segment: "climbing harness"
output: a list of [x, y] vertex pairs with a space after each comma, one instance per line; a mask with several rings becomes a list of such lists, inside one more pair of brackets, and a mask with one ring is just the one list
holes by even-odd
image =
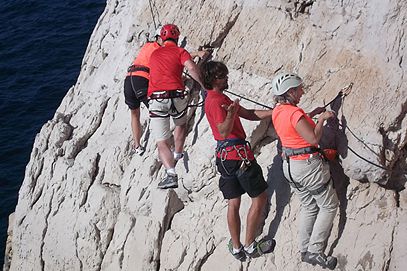
[[130, 81], [132, 89], [137, 99], [141, 100], [143, 97], [147, 95], [147, 88], [135, 88], [133, 80], [133, 76], [131, 73], [138, 71], [142, 71], [148, 73], [150, 71], [148, 67], [141, 65], [136, 65], [132, 64], [134, 65], [129, 66], [127, 70], [130, 75], [127, 76], [130, 76]]
[[251, 148], [249, 142], [245, 140], [235, 138], [237, 139], [228, 139], [217, 141], [216, 154], [220, 158], [220, 162], [227, 175], [231, 176], [235, 176], [235, 173], [230, 173], [225, 167], [224, 163], [227, 159], [228, 153], [232, 151], [235, 151], [242, 162], [240, 165], [240, 171], [244, 171], [251, 166], [251, 161], [248, 159], [247, 148]]
[[148, 67], [141, 65], [136, 65], [132, 64], [134, 65], [129, 66], [127, 71], [129, 72], [127, 73], [130, 73], [138, 71], [142, 71], [148, 73], [150, 72], [150, 69]]
[[294, 180], [291, 173], [290, 162], [290, 157], [300, 155], [309, 154], [309, 159], [313, 157], [320, 156], [323, 160], [327, 161], [326, 155], [322, 149], [313, 146], [309, 146], [311, 147], [297, 148], [296, 149], [292, 148], [282, 147], [282, 157], [286, 160], [288, 169], [289, 176], [290, 180], [286, 180], [290, 183], [299, 191], [301, 192], [305, 190], [309, 192], [312, 195], [317, 195], [321, 193], [326, 189], [330, 182], [331, 182], [332, 178], [317, 189], [313, 190], [309, 190], [299, 183], [294, 181]]
[[160, 91], [152, 93], [149, 98], [151, 100], [155, 100], [160, 103], [164, 103], [164, 100], [171, 103], [170, 107], [170, 111], [175, 113], [176, 114], [171, 114], [165, 111], [155, 110], [151, 110], [150, 109], [149, 114], [151, 118], [167, 118], [170, 116], [174, 118], [174, 119], [178, 119], [181, 118], [186, 114], [188, 106], [181, 110], [178, 110], [175, 105], [174, 100], [175, 98], [184, 99], [185, 99], [188, 93], [186, 90], [173, 90], [171, 91]]
[[163, 99], [182, 98], [183, 100], [187, 94], [188, 93], [184, 90], [173, 90], [169, 91], [157, 91], [153, 92], [150, 96], [150, 99], [158, 100]]

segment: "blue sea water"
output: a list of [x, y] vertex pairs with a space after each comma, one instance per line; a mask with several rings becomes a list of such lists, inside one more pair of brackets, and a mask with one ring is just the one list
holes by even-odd
[[56, 109], [69, 88], [75, 83], [80, 69], [80, 65], [88, 42], [93, 29], [106, 4], [106, 0], [45, 0], [41, 1], [27, 0], [2, 0], [0, 4], [0, 153], [0, 269], [3, 266], [8, 217], [15, 209], [20, 188], [35, 136], [46, 121], [51, 119]]

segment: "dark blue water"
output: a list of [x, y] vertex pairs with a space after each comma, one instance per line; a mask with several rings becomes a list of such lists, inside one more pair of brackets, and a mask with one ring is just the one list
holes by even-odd
[[45, 0], [41, 1], [27, 0], [1, 0], [0, 5], [0, 151], [0, 270], [3, 265], [7, 226], [9, 214], [13, 212], [17, 203], [18, 191], [24, 176], [25, 167], [28, 162], [34, 139], [43, 124], [51, 118], [70, 86], [74, 84], [79, 73], [81, 61], [92, 31], [106, 4], [106, 0]]

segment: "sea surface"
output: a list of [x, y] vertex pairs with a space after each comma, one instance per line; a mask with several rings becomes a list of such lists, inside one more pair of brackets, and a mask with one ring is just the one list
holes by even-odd
[[74, 85], [79, 74], [81, 62], [94, 27], [106, 4], [106, 0], [44, 0], [40, 1], [28, 0], [1, 0], [0, 5], [0, 152], [0, 269], [3, 269], [5, 245], [7, 236], [8, 217], [10, 213], [14, 212], [18, 196], [18, 192], [24, 177], [25, 166], [28, 162], [35, 136], [39, 132], [42, 125], [51, 119], [56, 109], [69, 88]]

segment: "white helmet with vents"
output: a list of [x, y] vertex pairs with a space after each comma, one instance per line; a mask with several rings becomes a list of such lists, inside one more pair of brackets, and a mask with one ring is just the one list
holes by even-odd
[[276, 75], [272, 81], [272, 90], [273, 94], [277, 96], [285, 94], [286, 92], [292, 88], [294, 88], [300, 86], [303, 82], [303, 80], [297, 75], [293, 73], [281, 73], [277, 75]]

